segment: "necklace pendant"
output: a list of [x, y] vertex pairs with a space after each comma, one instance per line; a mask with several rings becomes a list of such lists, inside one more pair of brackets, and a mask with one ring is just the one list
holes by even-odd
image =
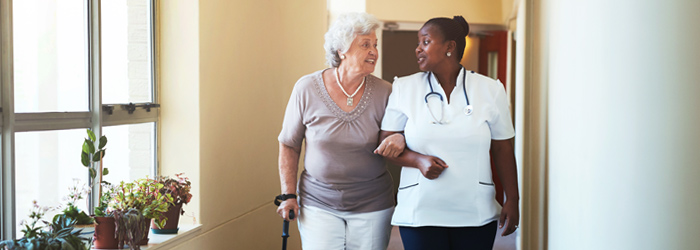
[[347, 100], [347, 106], [353, 106], [353, 97], [348, 97]]

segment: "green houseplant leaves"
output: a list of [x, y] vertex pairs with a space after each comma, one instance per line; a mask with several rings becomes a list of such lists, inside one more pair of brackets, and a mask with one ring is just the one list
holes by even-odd
[[81, 158], [81, 162], [85, 167], [89, 168], [91, 178], [96, 178], [98, 173], [102, 175], [106, 175], [110, 172], [105, 168], [99, 173], [98, 167], [96, 163], [101, 162], [105, 155], [106, 151], [105, 147], [108, 141], [106, 136], [101, 136], [98, 141], [93, 131], [89, 129], [87, 129], [88, 138], [85, 139], [82, 147]]

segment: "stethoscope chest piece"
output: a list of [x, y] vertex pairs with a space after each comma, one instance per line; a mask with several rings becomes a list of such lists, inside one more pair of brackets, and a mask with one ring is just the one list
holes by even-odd
[[464, 109], [464, 114], [468, 116], [470, 116], [473, 112], [473, 106], [471, 105], [467, 105]]

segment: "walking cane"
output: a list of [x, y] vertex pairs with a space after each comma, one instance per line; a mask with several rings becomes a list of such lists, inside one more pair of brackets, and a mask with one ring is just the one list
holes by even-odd
[[[283, 234], [282, 232], [283, 243], [282, 250], [286, 250], [287, 243], [287, 239], [289, 236], [289, 232], [288, 234], [289, 228], [289, 221], [287, 220], [283, 220]], [[288, 199], [286, 198], [290, 198], [284, 196], [291, 196], [292, 198], [296, 198], [296, 195], [287, 195], [281, 194], [283, 195], [278, 195], [275, 199], [273, 203], [277, 206], [279, 206], [283, 200]], [[293, 220], [295, 216], [294, 211], [290, 209], [289, 214], [289, 220]]]
[[[282, 235], [283, 241], [282, 250], [286, 250], [287, 248], [287, 239], [289, 236], [289, 232], [288, 234], [289, 228], [289, 222], [288, 220], [284, 220], [283, 223], [283, 231]], [[291, 210], [289, 212], [289, 218], [290, 220], [294, 219], [294, 212], [295, 211]]]

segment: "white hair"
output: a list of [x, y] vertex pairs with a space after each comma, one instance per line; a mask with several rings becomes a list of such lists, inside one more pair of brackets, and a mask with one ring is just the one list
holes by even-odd
[[332, 67], [337, 67], [340, 63], [339, 53], [346, 53], [349, 49], [351, 44], [358, 35], [367, 35], [376, 30], [380, 26], [380, 22], [372, 15], [365, 13], [343, 13], [333, 23], [325, 35], [325, 41], [324, 45], [326, 61], [327, 64]]

